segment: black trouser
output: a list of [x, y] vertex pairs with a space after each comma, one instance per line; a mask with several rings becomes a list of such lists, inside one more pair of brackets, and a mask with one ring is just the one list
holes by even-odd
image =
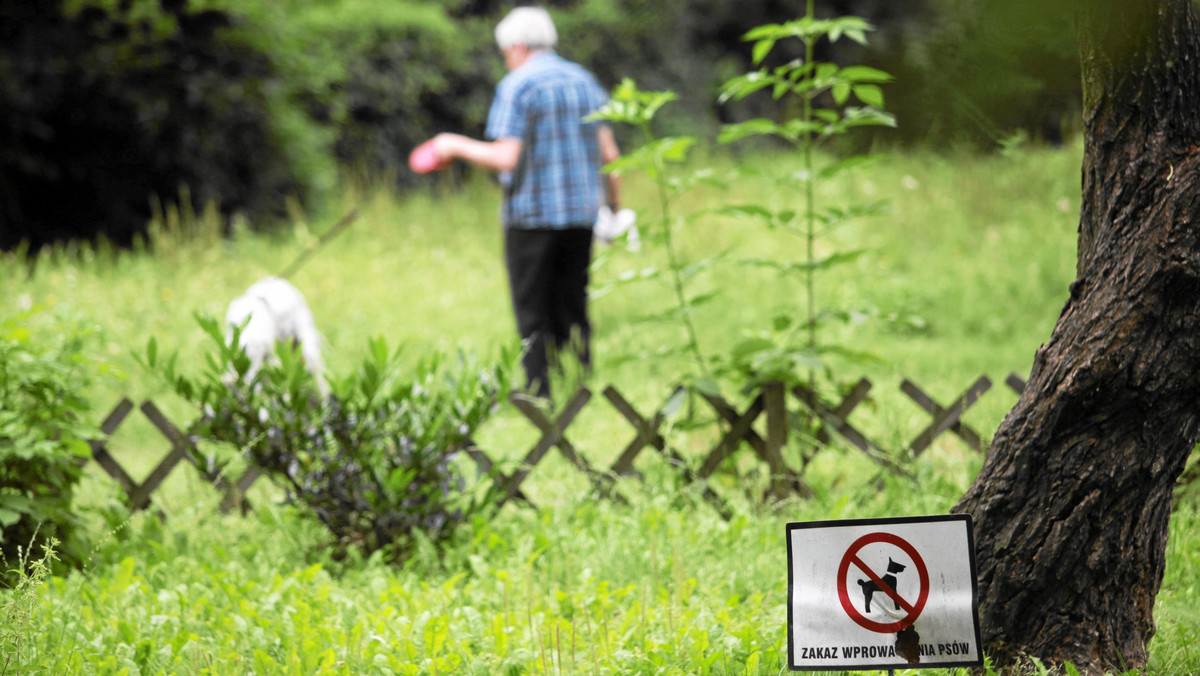
[[549, 366], [553, 354], [568, 347], [574, 350], [582, 365], [590, 366], [590, 340], [591, 328], [587, 313], [587, 284], [592, 245], [592, 231], [590, 225], [560, 229], [533, 229], [505, 228], [505, 257], [518, 332], [526, 345], [522, 363], [527, 377], [526, 390], [538, 396], [549, 396]]

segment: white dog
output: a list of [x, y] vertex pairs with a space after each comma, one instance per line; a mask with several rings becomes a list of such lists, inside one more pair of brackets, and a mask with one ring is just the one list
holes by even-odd
[[263, 278], [250, 286], [246, 293], [231, 301], [226, 314], [227, 340], [232, 338], [234, 326], [242, 326], [238, 344], [252, 362], [246, 378], [252, 377], [266, 361], [273, 358], [276, 341], [291, 341], [300, 349], [307, 368], [316, 377], [322, 396], [329, 394], [323, 376], [323, 363], [321, 355], [320, 337], [311, 312], [304, 297], [297, 288], [282, 278], [272, 276]]

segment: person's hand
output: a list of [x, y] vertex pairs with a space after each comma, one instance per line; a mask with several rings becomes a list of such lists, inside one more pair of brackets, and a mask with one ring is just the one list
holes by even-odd
[[410, 167], [417, 173], [429, 173], [447, 168], [453, 161], [454, 155], [447, 151], [447, 143], [444, 138], [448, 134], [440, 134], [423, 143], [413, 150], [409, 158]]

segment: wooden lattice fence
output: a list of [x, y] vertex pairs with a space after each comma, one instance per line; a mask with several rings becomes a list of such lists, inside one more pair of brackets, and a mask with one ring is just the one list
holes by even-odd
[[[802, 477], [804, 467], [789, 466], [784, 455], [792, 423], [787, 403], [789, 395], [821, 423], [814, 437], [820, 448], [831, 443], [836, 435], [886, 471], [908, 477], [908, 470], [848, 420], [857, 406], [867, 399], [872, 385], [866, 378], [860, 379], [835, 406], [822, 401], [810, 390], [802, 385], [765, 384], [742, 412], [719, 396], [705, 393], [698, 395], [714, 412], [722, 433], [697, 466], [668, 445], [661, 431], [668, 415], [666, 408], [684, 392], [678, 387], [660, 408], [647, 416], [638, 411], [614, 386], [604, 388], [603, 397], [632, 428], [634, 435], [609, 467], [601, 469], [587, 459], [568, 438], [567, 430], [593, 398], [592, 390], [582, 386], [558, 411], [547, 411], [522, 396], [512, 396], [509, 401], [541, 435], [510, 474], [503, 473], [487, 453], [469, 440], [459, 449], [474, 462], [481, 474], [492, 477], [503, 501], [535, 506], [521, 487], [553, 448], [588, 480], [598, 496], [621, 501], [613, 486], [617, 477], [640, 477], [634, 462], [649, 448], [680, 472], [685, 481], [703, 484], [703, 496], [724, 515], [729, 513], [718, 494], [707, 483], [719, 468], [745, 446], [770, 472], [769, 496], [806, 495], [810, 492]], [[138, 511], [150, 507], [153, 494], [181, 463], [193, 466], [205, 481], [222, 493], [221, 511], [250, 510], [245, 494], [263, 472], [252, 465], [232, 480], [199, 453], [194, 441], [173, 424], [151, 400], [144, 401], [138, 408], [168, 442], [168, 452], [139, 483], [120, 464], [109, 447], [113, 435], [133, 411], [135, 405], [127, 398], [121, 400], [101, 423], [102, 438], [90, 441], [93, 460], [123, 489], [128, 506]], [[908, 445], [909, 456], [914, 460], [942, 434], [953, 433], [972, 449], [984, 452], [982, 437], [962, 421], [963, 414], [992, 387], [991, 380], [982, 375], [949, 404], [941, 405], [911, 380], [905, 379], [899, 389], [932, 418]], [[1026, 382], [1012, 373], [1004, 382], [1020, 395]], [[759, 418], [764, 418], [765, 437], [754, 427]]]

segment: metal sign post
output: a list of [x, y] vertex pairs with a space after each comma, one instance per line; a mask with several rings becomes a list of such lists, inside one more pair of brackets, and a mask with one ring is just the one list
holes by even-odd
[[868, 669], [886, 670], [893, 676], [896, 668], [981, 666], [983, 662], [979, 628], [972, 527], [970, 515], [943, 515], [935, 516], [790, 523], [787, 527], [789, 578], [788, 613], [789, 669], [810, 671]]

